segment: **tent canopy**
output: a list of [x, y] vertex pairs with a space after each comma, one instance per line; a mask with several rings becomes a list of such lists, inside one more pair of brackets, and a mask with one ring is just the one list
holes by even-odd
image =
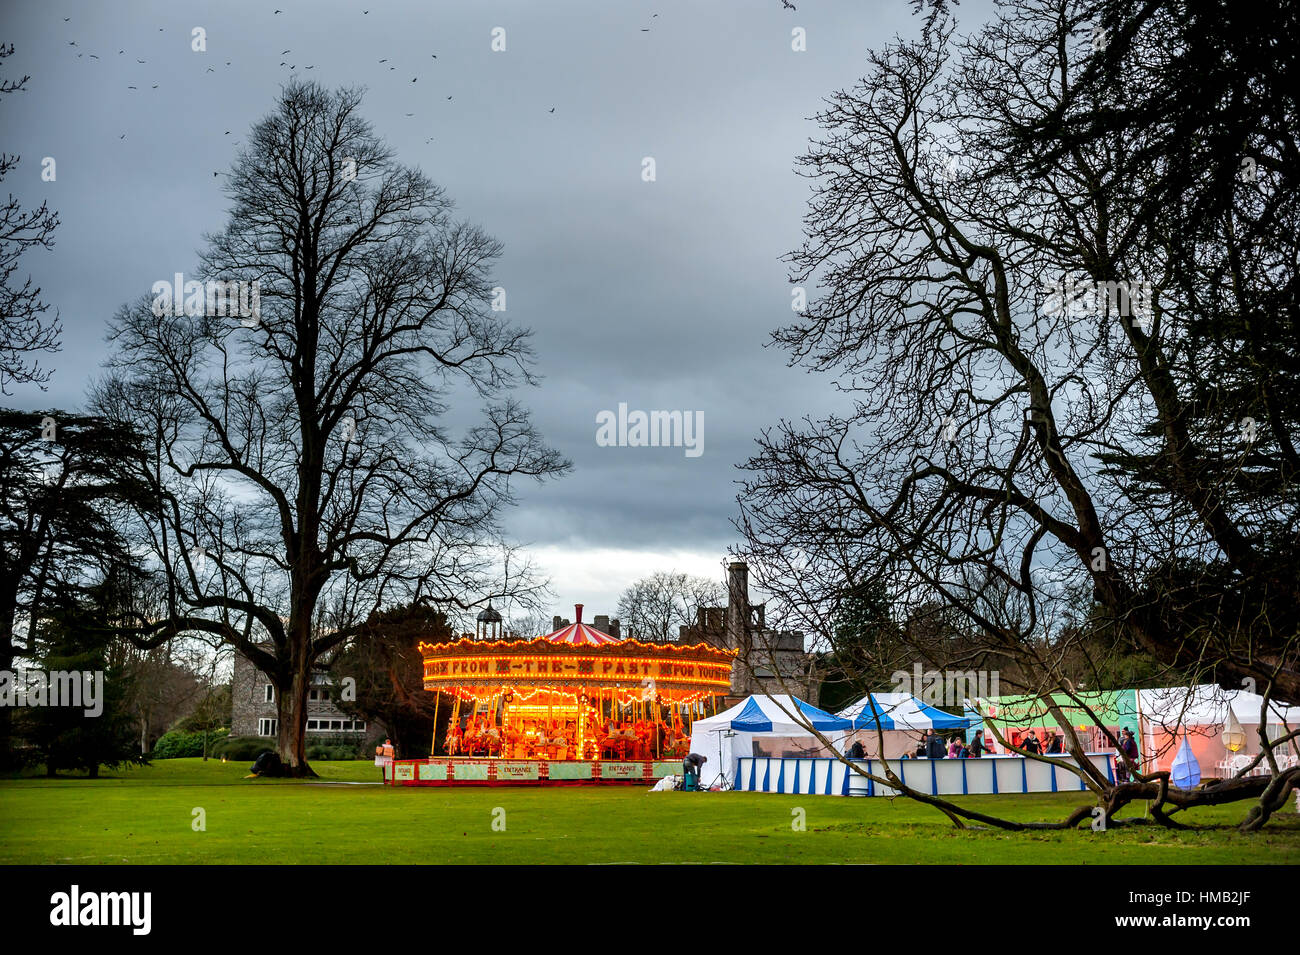
[[837, 716], [850, 720], [854, 730], [876, 730], [964, 729], [970, 726], [970, 719], [953, 715], [922, 702], [910, 694], [903, 692], [869, 694], [839, 712]]
[[1180, 726], [1221, 725], [1229, 723], [1229, 706], [1238, 721], [1249, 724], [1265, 722], [1272, 724], [1286, 723], [1293, 726], [1300, 722], [1300, 707], [1271, 701], [1266, 720], [1261, 720], [1265, 699], [1260, 695], [1243, 690], [1228, 690], [1212, 684], [1189, 687], [1179, 687], [1138, 690], [1143, 719], [1150, 724], [1173, 730]]
[[[1059, 730], [1059, 725], [1042, 700], [1033, 695], [1007, 695], [981, 699], [967, 700], [967, 706], [976, 710], [986, 722], [996, 723], [1001, 728], [1019, 728]], [[1137, 713], [1137, 690], [1082, 691], [1076, 695], [1101, 720], [1100, 725], [1111, 727], [1136, 727]], [[1072, 726], [1090, 726], [1094, 723], [1087, 711], [1063, 693], [1053, 693], [1050, 698], [1059, 707]]]
[[850, 729], [850, 721], [833, 715], [790, 695], [762, 696], [755, 695], [705, 721], [697, 721], [697, 726], [706, 721], [710, 730], [730, 729], [736, 732], [788, 736], [810, 735], [810, 727], [822, 732]]

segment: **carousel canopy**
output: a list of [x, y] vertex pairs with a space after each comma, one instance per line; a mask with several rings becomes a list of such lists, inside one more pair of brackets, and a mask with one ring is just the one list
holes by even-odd
[[579, 621], [547, 635], [543, 639], [559, 644], [595, 646], [600, 646], [621, 642], [615, 638], [591, 627]]
[[735, 651], [706, 644], [649, 643], [613, 637], [582, 623], [582, 605], [576, 605], [576, 622], [545, 636], [516, 641], [460, 638], [456, 640], [418, 644], [424, 660], [424, 685], [426, 690], [452, 692], [464, 697], [486, 697], [517, 688], [545, 689], [575, 697], [612, 693], [622, 700], [657, 698], [665, 702], [685, 702], [729, 692]]

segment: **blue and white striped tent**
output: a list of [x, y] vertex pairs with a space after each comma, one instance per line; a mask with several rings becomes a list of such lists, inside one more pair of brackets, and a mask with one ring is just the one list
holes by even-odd
[[751, 696], [742, 703], [712, 718], [728, 717], [728, 727], [736, 732], [793, 736], [809, 734], [809, 728], [824, 732], [850, 729], [850, 720], [833, 715], [797, 698], [788, 695], [764, 696]]
[[910, 694], [903, 692], [869, 694], [839, 712], [837, 716], [852, 721], [853, 730], [927, 730], [932, 728], [937, 730], [964, 729], [969, 727], [971, 721], [967, 718], [955, 716], [920, 701]]
[[693, 723], [691, 750], [707, 757], [708, 762], [702, 774], [703, 784], [708, 785], [721, 771], [734, 781], [738, 758], [752, 755], [752, 741], [755, 736], [784, 737], [812, 737], [809, 726], [822, 733], [841, 735], [853, 726], [850, 720], [838, 717], [797, 698], [787, 695], [754, 695], [722, 712]]

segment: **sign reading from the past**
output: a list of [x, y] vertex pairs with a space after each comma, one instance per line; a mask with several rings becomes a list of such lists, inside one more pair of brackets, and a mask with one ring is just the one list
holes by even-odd
[[548, 657], [501, 653], [489, 655], [470, 655], [425, 661], [424, 677], [427, 682], [462, 682], [476, 679], [520, 682], [581, 683], [591, 682], [606, 685], [624, 682], [639, 684], [646, 680], [667, 684], [678, 682], [712, 682], [724, 689], [730, 684], [730, 666], [704, 662], [648, 659], [631, 657], [588, 657], [564, 656]]

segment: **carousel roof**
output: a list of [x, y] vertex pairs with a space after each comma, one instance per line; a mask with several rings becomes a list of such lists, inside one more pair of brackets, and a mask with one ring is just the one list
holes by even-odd
[[583, 605], [578, 603], [575, 608], [575, 622], [541, 638], [552, 642], [563, 644], [598, 646], [622, 642], [618, 639], [581, 622]]
[[622, 642], [620, 640], [582, 623], [574, 623], [542, 638], [555, 643], [578, 645], [592, 645], [596, 646]]

